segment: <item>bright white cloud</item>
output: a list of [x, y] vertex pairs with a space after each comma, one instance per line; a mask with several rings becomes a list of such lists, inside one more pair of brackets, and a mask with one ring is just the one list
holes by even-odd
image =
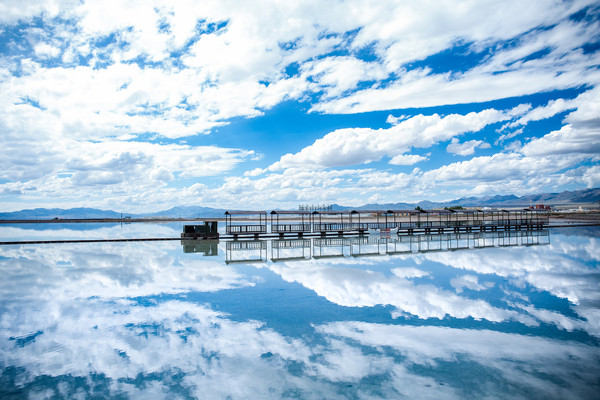
[[[528, 284], [540, 290], [548, 291], [558, 297], [567, 299], [573, 304], [574, 309], [583, 320], [567, 318], [559, 315], [529, 308], [524, 308], [537, 318], [543, 321], [552, 323], [569, 330], [576, 328], [585, 330], [592, 335], [600, 336], [600, 328], [597, 317], [598, 311], [594, 305], [598, 301], [599, 295], [595, 288], [600, 277], [587, 263], [594, 265], [600, 258], [600, 254], [596, 247], [598, 240], [594, 238], [585, 239], [579, 238], [568, 240], [562, 240], [559, 244], [532, 248], [525, 264], [519, 248], [501, 248], [491, 249], [483, 254], [472, 251], [445, 253], [428, 253], [420, 256], [429, 260], [439, 262], [454, 268], [463, 269], [479, 274], [493, 274]], [[478, 281], [466, 281], [464, 277], [454, 282], [454, 288], [474, 286], [477, 290]], [[579, 259], [574, 259], [575, 254]]]
[[472, 140], [460, 143], [458, 138], [453, 138], [450, 144], [446, 148], [449, 153], [451, 153], [463, 156], [474, 154], [476, 148], [491, 148], [490, 144], [480, 140]]
[[574, 102], [572, 101], [561, 99], [551, 101], [545, 106], [538, 107], [528, 112], [522, 117], [511, 123], [507, 126], [513, 127], [523, 125], [527, 125], [529, 122], [543, 120], [552, 117], [557, 114], [565, 111], [571, 108], [575, 108]]
[[421, 156], [422, 155], [410, 154], [401, 154], [391, 158], [391, 159], [388, 164], [399, 165], [412, 165], [421, 161], [427, 160], [427, 157]]
[[35, 54], [39, 57], [44, 58], [49, 57], [47, 58], [52, 58], [57, 57], [60, 53], [60, 49], [46, 43], [40, 43], [34, 46], [34, 48]]
[[317, 261], [313, 261], [309, 265], [305, 263], [301, 265], [289, 263], [281, 266], [274, 265], [269, 268], [279, 274], [287, 281], [298, 282], [338, 305], [349, 307], [356, 307], [382, 305], [392, 305], [396, 307], [395, 315], [410, 314], [422, 319], [433, 318], [441, 319], [448, 315], [455, 318], [464, 318], [485, 319], [491, 321], [517, 320], [528, 324], [533, 323], [531, 319], [508, 310], [494, 307], [482, 300], [473, 300], [458, 296], [451, 292], [445, 291], [428, 284], [416, 284], [405, 278], [423, 276], [417, 271], [405, 271], [399, 270], [397, 275], [391, 277], [372, 271], [366, 271], [354, 269], [346, 269], [335, 266], [322, 265]]
[[404, 161], [418, 162], [423, 158], [402, 155], [414, 148], [427, 148], [439, 142], [444, 141], [465, 133], [479, 131], [487, 125], [510, 118], [507, 113], [492, 109], [488, 109], [477, 113], [473, 112], [466, 115], [453, 114], [443, 117], [436, 114], [430, 116], [418, 115], [403, 121], [389, 128], [376, 130], [365, 128], [343, 129], [332, 132], [295, 154], [286, 154], [268, 169], [272, 170], [293, 167], [318, 168], [361, 164], [379, 160], [385, 156], [392, 157], [392, 165]]
[[[600, 75], [595, 67], [598, 63], [597, 55], [583, 53], [579, 48], [600, 32], [600, 25], [593, 23], [587, 25], [575, 24], [568, 20], [564, 20], [545, 31], [536, 31], [537, 25], [530, 25], [530, 30], [519, 31], [524, 35], [517, 40], [518, 45], [498, 50], [479, 64], [465, 71], [435, 73], [427, 68], [412, 70], [397, 70], [400, 78], [388, 85], [364, 89], [343, 97], [322, 102], [313, 106], [313, 110], [330, 113], [351, 113], [398, 108], [425, 107], [448, 104], [480, 102], [578, 86], [583, 82], [595, 86], [600, 80]], [[515, 30], [520, 22], [521, 27], [533, 22], [531, 13], [518, 18], [508, 17], [514, 25], [491, 30], [491, 26], [502, 20], [501, 15], [506, 12], [533, 12], [541, 20], [558, 22], [562, 17], [552, 11], [537, 9], [543, 3], [531, 3], [526, 6], [527, 10], [516, 10], [520, 6], [498, 9], [487, 14], [494, 14], [498, 18], [481, 18], [476, 22], [465, 19], [477, 18], [479, 7], [490, 7], [488, 3], [470, 4], [459, 11], [445, 8], [444, 13], [457, 16], [450, 23], [464, 24], [465, 28], [455, 27], [452, 31], [455, 36], [449, 37], [438, 31], [435, 36], [427, 36], [430, 32], [417, 28], [416, 38], [413, 33], [401, 35], [407, 41], [399, 40], [380, 53], [385, 54], [387, 63], [399, 67], [407, 62], [420, 59], [452, 46], [457, 36], [465, 42], [473, 42], [470, 49], [475, 50], [503, 37], [518, 34]], [[439, 18], [436, 12], [423, 12], [424, 18]], [[554, 6], [578, 8], [584, 4], [564, 4]], [[432, 21], [426, 25], [443, 26], [444, 31], [449, 27]], [[410, 29], [410, 25], [396, 24], [402, 29]], [[542, 54], [527, 61], [527, 56]], [[411, 53], [414, 48], [423, 53]], [[436, 5], [439, 10], [445, 6]]]
[[545, 174], [560, 170], [574, 165], [582, 159], [578, 157], [523, 157], [522, 155], [514, 153], [499, 153], [492, 156], [488, 156], [476, 157], [469, 160], [450, 164], [437, 169], [428, 171], [423, 174], [423, 179], [428, 180], [434, 180], [447, 182], [472, 181], [494, 181], [506, 179], [521, 179], [541, 174]]
[[462, 293], [465, 288], [470, 290], [479, 291], [485, 290], [494, 285], [493, 283], [481, 284], [478, 279], [477, 275], [463, 275], [456, 278], [451, 278], [450, 283], [455, 289], [457, 293]]
[[527, 156], [540, 156], [554, 154], [571, 154], [575, 153], [600, 154], [600, 127], [593, 129], [577, 129], [570, 125], [565, 125], [560, 130], [552, 132], [538, 139], [534, 139], [528, 143], [524, 145], [521, 151]]

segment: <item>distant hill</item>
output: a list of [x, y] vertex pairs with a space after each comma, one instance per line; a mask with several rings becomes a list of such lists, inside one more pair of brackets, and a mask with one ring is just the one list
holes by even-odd
[[31, 220], [40, 219], [49, 219], [58, 218], [62, 219], [91, 218], [120, 218], [122, 214], [117, 212], [108, 210], [102, 210], [90, 208], [81, 208], [63, 209], [53, 208], [51, 209], [41, 208], [30, 209], [13, 212], [0, 213], [0, 219], [7, 219], [11, 220], [16, 219], [27, 219]]
[[226, 210], [224, 209], [216, 209], [207, 207], [195, 206], [178, 206], [172, 208], [168, 210], [152, 213], [136, 215], [132, 215], [132, 217], [157, 217], [174, 218], [190, 218], [213, 217], [223, 217]]
[[465, 198], [454, 201], [463, 205], [472, 206], [482, 205], [489, 206], [493, 205], [498, 206], [527, 206], [531, 204], [564, 205], [583, 203], [598, 203], [600, 200], [600, 188], [589, 189], [573, 191], [566, 191], [558, 193], [547, 193], [528, 195], [518, 197], [513, 195], [507, 196], [499, 196], [476, 198]]
[[142, 218], [189, 218], [212, 217], [223, 217], [225, 210], [206, 207], [190, 206], [181, 206], [162, 211], [151, 213], [136, 214], [128, 213], [123, 213], [107, 210], [103, 210], [88, 208], [56, 209], [50, 209], [42, 208], [4, 213], [0, 213], [0, 219], [7, 220], [15, 220], [20, 219], [27, 220], [43, 219], [45, 220], [57, 218], [62, 219], [79, 219], [83, 218], [88, 219], [121, 218], [121, 217]]
[[[528, 195], [518, 197], [514, 195], [502, 195], [479, 197], [467, 197], [445, 202], [422, 201], [417, 203], [398, 203], [368, 204], [358, 207], [347, 207], [336, 204], [332, 207], [335, 211], [355, 209], [359, 210], [392, 209], [400, 210], [405, 209], [414, 209], [417, 205], [424, 209], [440, 208], [459, 205], [467, 207], [506, 207], [529, 206], [529, 204], [564, 205], [583, 203], [600, 203], [600, 188]], [[66, 219], [91, 218], [95, 219], [128, 217], [137, 218], [157, 218], [161, 217], [168, 218], [206, 218], [223, 217], [226, 210], [197, 206], [178, 206], [167, 210], [151, 213], [136, 214], [115, 212], [110, 210], [102, 210], [90, 208], [54, 209], [41, 208], [24, 210], [13, 212], [0, 213], [0, 219], [5, 220], [28, 219], [32, 220], [39, 219], [50, 219], [57, 218]]]
[[521, 206], [526, 207], [531, 204], [558, 205], [565, 205], [585, 203], [600, 203], [600, 188], [573, 191], [566, 191], [558, 193], [548, 193], [528, 195], [519, 197], [514, 195], [501, 195], [478, 197], [466, 197], [444, 202], [423, 201], [416, 203], [408, 203], [402, 202], [398, 203], [368, 204], [358, 207], [340, 207], [340, 209], [372, 210], [379, 209], [391, 210], [414, 209], [417, 205], [424, 209], [430, 209], [454, 206], [477, 207], [485, 207], [498, 206], [512, 207]]
[[548, 193], [529, 195], [518, 197], [514, 195], [502, 195], [479, 197], [467, 197], [445, 202], [422, 201], [417, 203], [403, 203], [368, 204], [358, 207], [344, 207], [343, 209], [371, 210], [378, 209], [400, 210], [405, 209], [413, 209], [417, 206], [426, 209], [440, 208], [453, 206], [478, 207], [504, 206], [509, 207], [521, 206], [525, 207], [531, 204], [560, 205], [565, 205], [583, 203], [596, 203], [600, 202], [600, 188], [595, 188], [575, 191], [566, 191], [559, 193]]

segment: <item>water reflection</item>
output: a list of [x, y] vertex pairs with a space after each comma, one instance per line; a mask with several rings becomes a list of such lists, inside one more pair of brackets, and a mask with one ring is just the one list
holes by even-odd
[[266, 242], [256, 241], [116, 243], [5, 246], [0, 248], [0, 267], [5, 279], [0, 281], [0, 398], [233, 398], [523, 398], [595, 398], [600, 388], [600, 270], [600, 230], [585, 233], [572, 229], [542, 235], [514, 237], [487, 235], [404, 238], [317, 238]]
[[183, 249], [183, 253], [203, 253], [204, 256], [218, 256], [218, 240], [183, 240], [181, 242]]
[[305, 260], [310, 258], [312, 253], [312, 245], [311, 247], [312, 240], [308, 239], [281, 239], [279, 240], [272, 241], [271, 246], [271, 260], [274, 262], [282, 261]]
[[[399, 254], [475, 249], [495, 247], [546, 245], [550, 243], [550, 235], [548, 229], [538, 230], [497, 232], [452, 233], [429, 235], [390, 235], [386, 236], [374, 235], [347, 237], [324, 237], [262, 240], [256, 239], [225, 241], [226, 252], [225, 263], [253, 263], [270, 261], [274, 262], [306, 260], [311, 258], [318, 259], [337, 257], [348, 257], [377, 256]], [[200, 252], [206, 255], [216, 255], [218, 240], [203, 240], [193, 241], [187, 240], [181, 242], [185, 253]]]

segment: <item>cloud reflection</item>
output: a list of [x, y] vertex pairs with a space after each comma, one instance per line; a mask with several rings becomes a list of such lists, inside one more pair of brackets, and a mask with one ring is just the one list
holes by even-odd
[[[581, 333], [596, 334], [597, 295], [592, 288], [598, 286], [597, 239], [556, 235], [551, 246], [499, 248], [361, 258], [323, 259], [253, 265], [225, 264], [224, 247], [221, 243], [218, 258], [182, 253], [179, 242], [71, 244], [47, 246], [11, 246], [1, 248], [0, 266], [6, 278], [0, 281], [0, 398], [14, 392], [26, 397], [228, 398], [471, 398], [594, 398], [599, 389], [600, 353], [596, 338]], [[195, 293], [209, 293], [226, 297], [233, 292], [257, 288], [280, 291], [279, 302], [268, 305], [284, 315], [289, 304], [285, 295], [292, 285], [303, 291], [312, 325], [298, 334], [284, 334], [260, 318], [228, 313]], [[393, 306], [392, 317], [384, 324], [348, 318], [350, 309], [372, 309], [380, 305]], [[324, 297], [335, 306], [335, 317], [321, 318], [316, 295]], [[260, 289], [240, 297], [250, 308], [262, 306]], [[576, 299], [570, 307], [551, 307], [552, 301], [564, 301]], [[543, 324], [554, 324], [565, 332], [544, 329]], [[453, 324], [459, 319], [472, 321], [467, 324]]]
[[397, 310], [394, 315], [410, 314], [424, 319], [431, 318], [443, 319], [446, 315], [457, 318], [472, 318], [498, 322], [513, 319], [528, 324], [535, 324], [534, 320], [513, 310], [500, 309], [492, 306], [484, 300], [464, 298], [451, 291], [442, 289], [432, 284], [419, 284], [410, 279], [395, 275], [386, 275], [380, 272], [351, 268], [343, 268], [321, 264], [318, 260], [310, 263], [299, 264], [271, 265], [271, 269], [287, 281], [298, 282], [334, 303], [349, 307], [371, 307], [377, 305], [393, 305]]

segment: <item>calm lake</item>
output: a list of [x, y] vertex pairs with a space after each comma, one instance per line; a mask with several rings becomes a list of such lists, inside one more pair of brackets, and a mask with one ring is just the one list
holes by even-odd
[[[0, 245], [0, 399], [22, 398], [273, 399], [285, 398], [308, 399], [454, 399], [477, 398], [510, 399], [599, 399], [600, 385], [600, 227], [570, 228], [535, 231], [384, 237], [377, 236], [261, 241], [176, 241], [24, 245]], [[165, 224], [40, 224], [0, 226], [0, 240], [157, 237], [179, 237], [182, 223]]]

